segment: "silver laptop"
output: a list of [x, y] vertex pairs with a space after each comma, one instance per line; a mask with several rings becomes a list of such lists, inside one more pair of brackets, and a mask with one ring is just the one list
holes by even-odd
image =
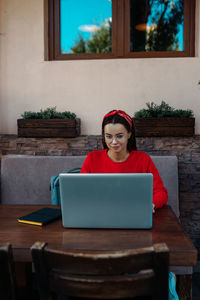
[[140, 229], [152, 228], [152, 209], [153, 187], [153, 174], [145, 173], [140, 174], [136, 173], [123, 173], [85, 174], [81, 174], [60, 174], [60, 190], [61, 200], [62, 222], [64, 227], [73, 228], [116, 228], [121, 229], [125, 228]]

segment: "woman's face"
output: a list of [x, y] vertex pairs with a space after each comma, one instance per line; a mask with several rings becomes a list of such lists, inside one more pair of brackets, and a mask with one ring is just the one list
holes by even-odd
[[128, 132], [124, 125], [120, 124], [122, 123], [118, 123], [114, 124], [110, 123], [104, 126], [104, 135], [106, 144], [109, 150], [115, 153], [126, 152], [127, 152], [127, 147], [128, 139], [130, 138], [131, 134], [131, 132]]

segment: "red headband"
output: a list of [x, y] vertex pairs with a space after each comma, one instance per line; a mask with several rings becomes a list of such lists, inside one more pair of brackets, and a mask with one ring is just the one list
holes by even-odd
[[132, 120], [124, 111], [120, 110], [115, 110], [109, 113], [104, 116], [103, 121], [104, 123], [104, 119], [110, 116], [117, 115], [118, 115], [126, 119], [126, 120], [129, 124], [129, 125], [132, 130]]

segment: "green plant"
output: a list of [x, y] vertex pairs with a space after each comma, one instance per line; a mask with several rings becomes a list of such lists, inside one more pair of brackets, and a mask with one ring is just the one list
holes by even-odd
[[58, 112], [56, 111], [56, 107], [50, 107], [48, 108], [42, 111], [42, 109], [38, 112], [25, 111], [21, 116], [24, 119], [74, 119], [76, 118], [76, 114], [74, 113], [68, 112], [70, 111]]
[[175, 109], [165, 102], [163, 100], [160, 105], [155, 104], [154, 102], [150, 102], [146, 103], [147, 109], [142, 109], [136, 112], [135, 111], [134, 117], [137, 118], [154, 118], [173, 117], [182, 117], [186, 118], [193, 117], [193, 113], [192, 110], [189, 109], [185, 110], [179, 109]]

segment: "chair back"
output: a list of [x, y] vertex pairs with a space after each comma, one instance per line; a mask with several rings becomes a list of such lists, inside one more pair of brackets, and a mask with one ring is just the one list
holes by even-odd
[[36, 273], [40, 295], [40, 299], [50, 299], [51, 292], [69, 296], [97, 299], [110, 299], [133, 298], [137, 296], [154, 295], [156, 300], [168, 300], [168, 275], [169, 253], [166, 244], [155, 244], [151, 247], [131, 250], [113, 251], [91, 251], [58, 249], [49, 247], [44, 243], [37, 242], [31, 247], [33, 261]]
[[11, 245], [8, 243], [4, 244], [0, 244], [0, 299], [3, 300], [15, 300], [16, 298], [16, 282], [14, 269], [14, 265], [12, 251]]

